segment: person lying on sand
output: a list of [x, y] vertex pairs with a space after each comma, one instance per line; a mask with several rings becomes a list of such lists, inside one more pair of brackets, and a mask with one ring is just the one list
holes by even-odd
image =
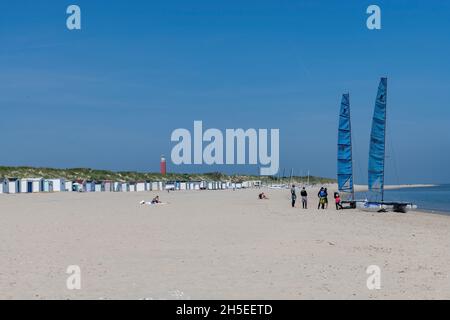
[[159, 204], [163, 204], [162, 200], [161, 202], [159, 196], [157, 196], [153, 198], [151, 202], [147, 202], [143, 200], [139, 203], [142, 205], [147, 204], [152, 205]]
[[266, 200], [270, 199], [264, 194], [266, 193], [263, 192], [258, 195], [258, 196], [260, 200], [266, 199]]
[[161, 203], [161, 202], [158, 195], [156, 197], [152, 199], [151, 203], [154, 204], [156, 204]]

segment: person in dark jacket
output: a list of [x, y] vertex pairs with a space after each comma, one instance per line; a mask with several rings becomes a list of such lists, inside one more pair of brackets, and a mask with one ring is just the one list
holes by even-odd
[[305, 187], [303, 187], [301, 191], [302, 204], [302, 208], [305, 209], [307, 209], [307, 195], [308, 197]]
[[295, 185], [292, 185], [291, 192], [291, 200], [292, 208], [295, 208], [296, 198], [297, 200]]

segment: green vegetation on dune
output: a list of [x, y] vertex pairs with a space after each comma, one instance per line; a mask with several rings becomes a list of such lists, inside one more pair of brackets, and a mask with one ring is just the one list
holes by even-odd
[[[56, 178], [63, 178], [67, 180], [76, 180], [78, 179], [100, 181], [104, 180], [123, 181], [129, 182], [134, 181], [229, 181], [238, 182], [256, 180], [260, 180], [269, 183], [287, 183], [291, 181], [298, 183], [307, 181], [307, 177], [287, 177], [283, 178], [273, 177], [266, 177], [250, 175], [228, 175], [218, 172], [196, 174], [170, 173], [164, 176], [158, 173], [124, 172], [120, 172], [82, 168], [61, 169], [49, 168], [21, 167], [0, 167], [0, 178], [43, 178], [47, 179]], [[309, 176], [309, 180], [311, 184], [315, 184], [336, 183], [335, 179]]]

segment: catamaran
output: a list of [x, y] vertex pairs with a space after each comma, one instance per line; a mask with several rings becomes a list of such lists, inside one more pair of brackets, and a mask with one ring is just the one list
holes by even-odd
[[384, 191], [385, 179], [385, 162], [386, 140], [386, 127], [387, 87], [387, 78], [383, 77], [380, 81], [378, 89], [372, 123], [370, 142], [368, 176], [368, 185], [369, 191], [375, 198], [374, 202], [367, 200], [363, 202], [356, 202], [357, 207], [364, 210], [380, 212], [392, 211], [397, 212], [405, 212], [418, 207], [411, 203], [405, 202], [385, 201]]

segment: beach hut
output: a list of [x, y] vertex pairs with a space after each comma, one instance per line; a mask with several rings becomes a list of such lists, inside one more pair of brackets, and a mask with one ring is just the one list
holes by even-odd
[[53, 182], [52, 182], [48, 180], [44, 180], [43, 183], [43, 192], [53, 192]]
[[158, 182], [151, 182], [151, 189], [149, 190], [154, 191], [160, 190], [158, 188]]
[[103, 190], [103, 183], [101, 182], [95, 182], [94, 185], [94, 191], [97, 192], [102, 192]]
[[187, 190], [187, 182], [180, 182], [180, 190]]
[[142, 192], [147, 191], [147, 186], [146, 182], [137, 182], [136, 185], [136, 192]]
[[84, 181], [83, 184], [84, 192], [94, 192], [95, 190], [95, 182], [91, 181]]
[[25, 179], [20, 179], [20, 192], [23, 193], [35, 193], [42, 192], [43, 190], [43, 181], [45, 181], [41, 178], [23, 178]]
[[136, 187], [136, 183], [135, 182], [131, 182], [130, 184], [129, 182], [129, 192], [135, 192], [137, 191]]
[[106, 180], [108, 181], [103, 181], [102, 184], [102, 191], [105, 192], [111, 192], [115, 190], [114, 187], [114, 182], [112, 181]]
[[[54, 191], [57, 192], [65, 192], [65, 184], [66, 180], [62, 178], [58, 178], [60, 179], [53, 179], [54, 181]], [[55, 187], [56, 185], [56, 189]]]
[[66, 192], [72, 192], [73, 190], [73, 182], [71, 181], [65, 181], [64, 188]]
[[56, 179], [44, 179], [43, 183], [44, 185], [44, 191], [47, 192], [61, 192], [65, 191], [65, 179], [61, 179], [60, 178]]
[[188, 186], [189, 190], [200, 190], [201, 184], [201, 182], [199, 181], [192, 181], [188, 183]]
[[119, 182], [114, 182], [113, 185], [113, 191], [116, 192], [121, 192], [121, 187], [123, 185]]
[[20, 193], [20, 180], [16, 178], [10, 178], [12, 179], [8, 179], [8, 193], [13, 194]]
[[129, 184], [125, 182], [122, 182], [120, 187], [120, 191], [123, 192], [127, 192], [131, 191], [129, 189]]
[[0, 194], [4, 194], [9, 193], [8, 190], [8, 180], [6, 179], [0, 179]]

